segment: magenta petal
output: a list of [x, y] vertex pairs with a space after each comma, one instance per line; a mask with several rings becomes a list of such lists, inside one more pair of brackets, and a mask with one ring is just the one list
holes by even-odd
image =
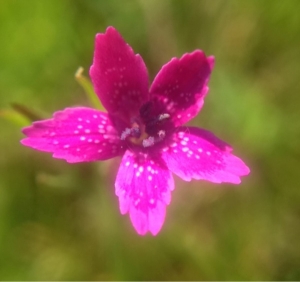
[[209, 77], [214, 64], [214, 57], [209, 57], [207, 58], [203, 52], [199, 50], [194, 51], [194, 52], [183, 55], [180, 59], [174, 58], [168, 63], [162, 67], [162, 68], [155, 78], [150, 90], [150, 94], [154, 97], [158, 97], [166, 106], [167, 111], [171, 114], [171, 118], [176, 126], [182, 125], [196, 116], [203, 105], [205, 97], [208, 91], [207, 82], [208, 84]]
[[249, 174], [250, 170], [241, 159], [231, 154], [232, 149], [229, 145], [216, 137], [211, 133], [205, 130], [193, 127], [181, 127], [174, 135], [172, 144], [167, 148], [163, 150], [163, 158], [170, 170], [186, 181], [190, 181], [192, 178], [197, 179], [204, 179], [216, 183], [227, 182], [236, 184], [240, 184], [240, 176]]
[[174, 188], [174, 182], [171, 174], [166, 167], [164, 163], [160, 160], [152, 161], [146, 154], [136, 155], [128, 151], [127, 151], [123, 157], [117, 176], [115, 185], [116, 189], [116, 194], [119, 198], [120, 210], [122, 214], [129, 212], [131, 221], [138, 234], [143, 235], [149, 231], [155, 236], [160, 230], [164, 221], [166, 210], [166, 205], [170, 204], [171, 196], [171, 192]]
[[123, 149], [118, 135], [111, 123], [107, 114], [93, 109], [81, 107], [69, 108], [54, 114], [52, 119], [34, 122], [31, 126], [24, 128], [23, 133], [28, 137], [20, 141], [22, 144], [33, 148], [39, 150], [53, 153], [53, 157], [64, 159], [70, 163], [92, 161], [109, 159], [122, 154]]
[[105, 34], [96, 34], [95, 48], [93, 64], [90, 69], [90, 75], [96, 92], [104, 106], [110, 114], [114, 114], [126, 119], [129, 119], [137, 114], [141, 105], [148, 100], [148, 75], [146, 67], [140, 55], [136, 55], [130, 46], [126, 43], [117, 30], [112, 27], [108, 27]]

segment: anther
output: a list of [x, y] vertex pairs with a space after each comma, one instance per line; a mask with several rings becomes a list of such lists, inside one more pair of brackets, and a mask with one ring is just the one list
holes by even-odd
[[149, 138], [143, 140], [142, 143], [143, 147], [149, 147], [154, 145], [155, 141], [154, 137], [150, 136]]
[[157, 116], [157, 117], [148, 122], [148, 125], [153, 125], [157, 124], [157, 123], [167, 119], [171, 117], [170, 116], [168, 113], [164, 113]]
[[122, 132], [120, 139], [123, 140], [125, 140], [131, 133], [131, 129], [127, 128]]
[[130, 137], [139, 138], [141, 134], [141, 132], [140, 128], [136, 125], [134, 124], [132, 128], [126, 128], [122, 133], [120, 137], [121, 140], [125, 140], [126, 138], [130, 136]]
[[166, 119], [167, 119], [171, 116], [167, 113], [163, 113], [165, 114], [160, 114], [158, 118], [158, 120], [161, 120], [159, 121]]
[[164, 130], [160, 130], [158, 133], [158, 136], [161, 141], [165, 136], [166, 134]]

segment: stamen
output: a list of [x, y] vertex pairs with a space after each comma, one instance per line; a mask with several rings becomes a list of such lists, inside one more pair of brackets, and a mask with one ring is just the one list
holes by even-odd
[[166, 119], [167, 119], [171, 116], [167, 113], [165, 113], [160, 115], [159, 114], [158, 120], [161, 120], [159, 121]]
[[143, 140], [142, 143], [143, 147], [149, 147], [154, 145], [155, 141], [154, 137], [150, 136], [149, 138]]
[[166, 134], [164, 130], [160, 130], [158, 133], [159, 140], [162, 140], [165, 136]]
[[170, 115], [168, 113], [164, 113], [162, 114], [161, 114], [156, 117], [148, 122], [147, 125], [153, 126], [160, 122], [169, 118], [170, 118]]
[[123, 140], [125, 140], [129, 135], [130, 137], [131, 131], [131, 129], [127, 128], [122, 132], [120, 139]]
[[125, 128], [125, 129], [122, 133], [120, 137], [121, 140], [124, 140], [128, 138], [126, 137], [140, 138], [141, 134], [141, 131], [137, 124], [133, 124], [133, 127], [131, 128]]

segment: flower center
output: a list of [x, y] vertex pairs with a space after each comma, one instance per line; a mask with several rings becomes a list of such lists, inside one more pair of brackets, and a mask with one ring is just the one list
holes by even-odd
[[155, 144], [161, 141], [165, 138], [166, 134], [166, 130], [163, 129], [163, 126], [168, 119], [169, 121], [170, 115], [167, 113], [163, 113], [149, 120], [140, 120], [144, 118], [137, 119], [132, 123], [130, 128], [125, 128], [121, 135], [121, 140], [127, 140], [131, 143], [136, 145], [143, 146], [144, 148], [153, 146]]

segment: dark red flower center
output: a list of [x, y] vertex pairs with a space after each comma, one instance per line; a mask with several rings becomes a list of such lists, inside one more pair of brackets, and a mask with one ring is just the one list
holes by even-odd
[[133, 144], [141, 146], [145, 148], [150, 147], [164, 140], [165, 138], [170, 132], [174, 127], [174, 126], [170, 118], [170, 114], [166, 112], [165, 107], [160, 103], [154, 99], [142, 105], [140, 109], [139, 116], [132, 119], [131, 126], [127, 128], [122, 132], [121, 136], [121, 140], [126, 140]]

